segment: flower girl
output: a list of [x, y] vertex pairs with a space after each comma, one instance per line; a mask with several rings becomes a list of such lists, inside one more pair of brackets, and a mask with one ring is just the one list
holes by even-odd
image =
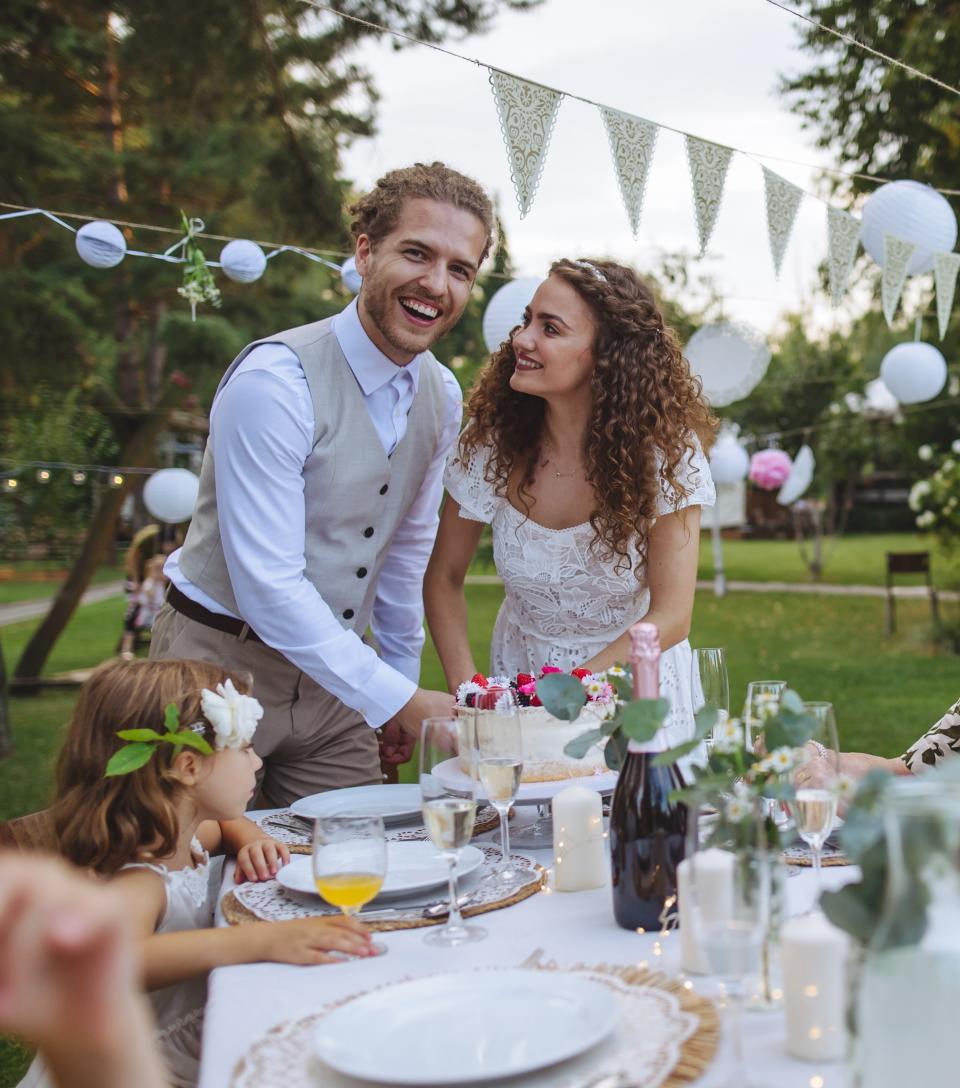
[[[70, 860], [109, 878], [124, 898], [136, 932], [142, 935], [143, 976], [158, 1024], [158, 1037], [172, 1086], [196, 1084], [207, 973], [216, 966], [263, 961], [308, 964], [330, 963], [338, 954], [372, 955], [369, 936], [360, 923], [341, 917], [213, 928], [223, 858], [209, 858], [218, 848], [237, 854], [238, 870], [251, 879], [268, 879], [287, 856], [286, 849], [241, 815], [255, 790], [255, 773], [262, 763], [249, 744], [263, 711], [244, 680], [206, 662], [171, 660], [119, 660], [100, 665], [81, 691], [59, 758], [54, 816], [61, 852]], [[20, 1088], [49, 1084], [36, 1061]]]

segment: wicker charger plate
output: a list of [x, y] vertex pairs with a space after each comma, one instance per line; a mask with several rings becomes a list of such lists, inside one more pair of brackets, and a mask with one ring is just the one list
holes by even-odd
[[[788, 866], [812, 867], [813, 863], [812, 852], [803, 844], [795, 844], [782, 851], [781, 858]], [[853, 864], [846, 855], [836, 848], [825, 847], [821, 855], [821, 866], [826, 867], [833, 867], [848, 866]]]
[[[543, 963], [539, 949], [520, 966], [539, 971], [569, 970], [611, 987], [621, 1009], [620, 1025], [611, 1038], [577, 1058], [524, 1075], [522, 1083], [537, 1088], [578, 1088], [598, 1077], [621, 1069], [628, 1074], [641, 1069], [645, 1088], [683, 1088], [701, 1077], [715, 1057], [720, 1037], [720, 1019], [716, 1008], [710, 1000], [685, 988], [682, 981], [632, 966], [604, 965], [563, 969], [552, 963]], [[359, 993], [331, 1003], [316, 1012], [278, 1025], [257, 1040], [237, 1063], [231, 1079], [231, 1088], [304, 1088], [321, 1082], [333, 1088], [361, 1083], [333, 1072], [313, 1058], [312, 1034], [322, 1017], [364, 994]], [[637, 1032], [634, 1027], [639, 1020], [651, 1026], [651, 1013], [666, 1037], [658, 1041], [653, 1031]], [[517, 1077], [497, 1083], [518, 1084]]]

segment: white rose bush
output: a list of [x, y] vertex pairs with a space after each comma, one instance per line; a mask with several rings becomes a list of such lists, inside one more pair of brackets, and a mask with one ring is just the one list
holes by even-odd
[[955, 549], [960, 542], [960, 438], [953, 442], [949, 453], [939, 455], [928, 445], [921, 446], [918, 452], [920, 459], [934, 467], [931, 476], [916, 482], [911, 489], [909, 497], [909, 506], [916, 516], [916, 525], [921, 530], [933, 533], [945, 550]]

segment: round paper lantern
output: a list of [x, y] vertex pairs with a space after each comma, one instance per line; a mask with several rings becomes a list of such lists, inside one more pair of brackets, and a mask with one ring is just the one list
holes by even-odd
[[267, 264], [266, 257], [261, 247], [251, 240], [243, 239], [235, 239], [225, 245], [220, 254], [220, 264], [225, 275], [236, 282], [243, 283], [253, 283], [263, 275]]
[[497, 350], [508, 337], [513, 328], [522, 323], [524, 310], [530, 303], [537, 288], [542, 281], [535, 277], [523, 277], [509, 281], [497, 290], [491, 298], [483, 315], [482, 328], [485, 343], [487, 348], [491, 353]]
[[760, 334], [745, 325], [723, 322], [701, 327], [691, 338], [686, 347], [685, 354], [693, 374], [701, 379], [705, 396], [717, 408], [736, 402], [749, 394], [763, 378], [771, 358], [770, 350]]
[[198, 493], [199, 479], [194, 473], [182, 468], [170, 468], [159, 470], [151, 475], [143, 489], [144, 504], [151, 515], [159, 521], [172, 524], [178, 524], [187, 520], [192, 516]]
[[958, 228], [957, 219], [947, 199], [930, 186], [910, 180], [886, 183], [874, 191], [863, 206], [861, 240], [865, 250], [881, 266], [884, 259], [884, 234], [890, 234], [914, 243], [917, 247], [908, 266], [908, 276], [932, 271], [935, 251], [952, 251], [957, 240]]
[[921, 341], [909, 341], [897, 345], [887, 353], [881, 363], [880, 376], [885, 385], [901, 404], [912, 404], [931, 400], [941, 392], [947, 380], [947, 367], [944, 357], [938, 349], [932, 345]]
[[362, 277], [356, 269], [355, 257], [351, 256], [346, 259], [341, 266], [340, 271], [342, 281], [349, 291], [355, 295], [359, 293], [362, 285]]
[[721, 433], [710, 454], [710, 469], [715, 484], [719, 486], [730, 486], [741, 482], [746, 476], [749, 468], [750, 460], [747, 451], [732, 432], [726, 431]]
[[756, 452], [750, 460], [749, 476], [750, 480], [759, 487], [766, 490], [771, 490], [781, 487], [789, 477], [792, 465], [791, 459], [785, 451], [778, 449], [767, 449]]
[[75, 243], [78, 254], [85, 263], [96, 268], [109, 268], [118, 265], [125, 257], [127, 250], [127, 243], [121, 231], [109, 221], [98, 220], [86, 224], [76, 232]]
[[777, 502], [782, 505], [790, 505], [798, 500], [807, 490], [812, 482], [816, 463], [812, 450], [808, 445], [803, 445], [795, 457], [789, 474], [777, 496]]

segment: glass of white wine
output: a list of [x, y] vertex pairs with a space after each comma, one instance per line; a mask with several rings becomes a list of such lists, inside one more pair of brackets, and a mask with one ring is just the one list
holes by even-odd
[[494, 876], [497, 887], [504, 891], [516, 890], [530, 877], [512, 865], [511, 859], [508, 816], [519, 787], [523, 769], [523, 752], [519, 701], [513, 691], [507, 688], [492, 688], [476, 695], [474, 706], [474, 724], [477, 756], [476, 763], [478, 777], [486, 798], [497, 810], [500, 821], [502, 858]]
[[696, 713], [706, 704], [713, 706], [718, 711], [718, 718], [712, 735], [706, 738], [705, 745], [708, 753], [712, 748], [717, 737], [721, 736], [729, 716], [730, 703], [728, 674], [724, 649], [715, 647], [694, 649], [692, 656], [692, 668], [693, 708]]
[[816, 886], [815, 910], [822, 890], [821, 856], [823, 847], [833, 828], [837, 813], [837, 790], [839, 771], [838, 737], [833, 703], [821, 701], [808, 701], [803, 704], [805, 712], [816, 721], [817, 725], [803, 751], [803, 758], [794, 775], [795, 788], [794, 815], [798, 834], [811, 849]]
[[[318, 893], [330, 904], [339, 908], [348, 917], [354, 916], [380, 892], [387, 872], [387, 854], [384, 823], [380, 816], [337, 816], [317, 819], [314, 823], [312, 865], [314, 880]], [[375, 943], [371, 946], [376, 954], [386, 953], [386, 945]]]
[[475, 735], [472, 716], [466, 716], [458, 721], [448, 718], [428, 718], [423, 721], [420, 748], [420, 780], [422, 813], [429, 838], [448, 861], [450, 906], [447, 923], [443, 927], [429, 932], [424, 939], [427, 944], [451, 947], [484, 939], [488, 933], [481, 927], [465, 923], [458, 907], [456, 870], [460, 852], [472, 837], [476, 811], [476, 782], [471, 775], [458, 779], [455, 788], [448, 786], [446, 776], [436, 774], [437, 768], [449, 761], [456, 750], [458, 733], [461, 751], [466, 744], [472, 761], [475, 756]]

